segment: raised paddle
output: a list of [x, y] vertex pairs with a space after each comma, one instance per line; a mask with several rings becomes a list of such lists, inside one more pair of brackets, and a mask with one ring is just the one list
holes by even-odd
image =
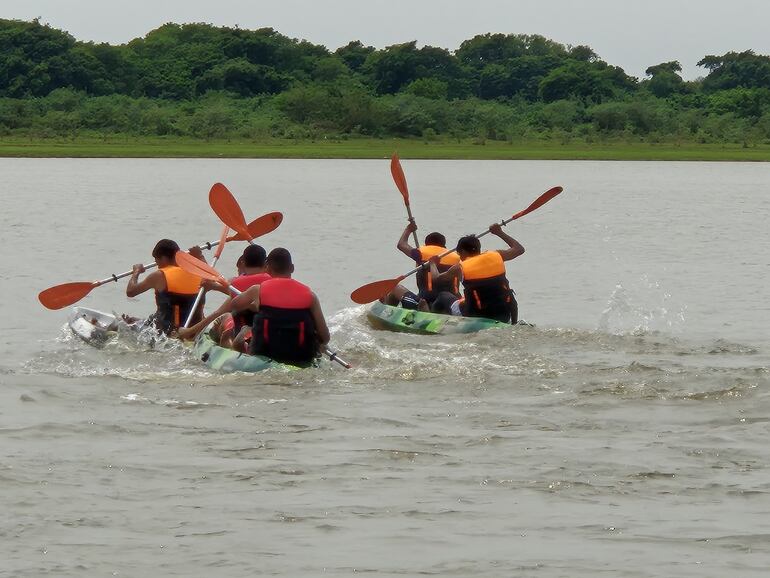
[[209, 203], [211, 207], [223, 223], [244, 236], [250, 243], [254, 240], [248, 236], [248, 231], [244, 216], [240, 206], [230, 191], [221, 183], [215, 183], [212, 187], [209, 194]]
[[[422, 269], [425, 265], [425, 263], [396, 278], [376, 281], [360, 287], [352, 292], [350, 297], [355, 303], [362, 304], [366, 304], [378, 299], [396, 287], [401, 281]], [[525, 209], [513, 215], [511, 218], [501, 221], [501, 226], [505, 226], [510, 222], [519, 218], [535, 210], [543, 205], [563, 191], [562, 187], [558, 186], [545, 192]], [[437, 256], [438, 259], [456, 250], [454, 248], [446, 251]], [[477, 235], [478, 238], [482, 237], [490, 232], [488, 228], [487, 230]]]
[[[397, 153], [394, 153], [391, 159], [391, 173], [394, 181], [404, 200], [408, 215], [408, 222], [416, 224], [411, 212], [408, 187]], [[419, 242], [416, 231], [413, 231], [413, 237], [415, 244], [415, 248], [419, 248]]]
[[190, 274], [212, 281], [217, 282], [237, 295], [241, 292], [230, 286], [229, 282], [212, 266], [184, 251], [179, 250], [175, 255], [175, 260], [178, 266]]
[[[48, 309], [57, 310], [77, 302], [86, 296], [95, 288], [111, 282], [116, 282], [120, 279], [132, 275], [132, 270], [119, 274], [114, 274], [107, 278], [100, 281], [90, 282], [72, 282], [51, 287], [39, 293], [38, 297], [42, 305]], [[264, 215], [251, 222], [248, 226], [247, 232], [252, 239], [271, 232], [281, 224], [283, 216], [281, 212], [273, 212]], [[202, 249], [211, 249], [219, 245], [221, 241], [214, 241], [198, 245]], [[227, 242], [237, 240], [247, 240], [247, 236], [238, 233], [227, 238]], [[155, 262], [146, 265], [144, 269], [150, 269], [157, 266]]]
[[[218, 247], [216, 249], [212, 263], [212, 267], [216, 265], [225, 247], [229, 230], [229, 228], [226, 224], [223, 228]], [[205, 290], [204, 287], [200, 287], [198, 293], [191, 309], [183, 326], [185, 328], [189, 327], [201, 300]]]
[[[189, 273], [199, 276], [204, 279], [211, 280], [221, 284], [236, 295], [243, 293], [236, 288], [231, 286], [227, 280], [215, 269], [211, 266], [183, 251], [176, 252], [176, 263], [183, 269]], [[327, 346], [323, 346], [322, 349], [324, 354], [328, 356], [330, 360], [339, 364], [349, 370], [352, 366], [347, 362], [338, 356], [338, 352], [334, 352]]]

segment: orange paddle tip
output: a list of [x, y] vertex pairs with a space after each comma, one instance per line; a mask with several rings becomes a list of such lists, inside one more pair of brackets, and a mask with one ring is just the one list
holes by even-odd
[[360, 287], [352, 292], [350, 296], [352, 301], [358, 304], [368, 304], [382, 297], [396, 287], [403, 277], [383, 280], [373, 282]]
[[85, 297], [98, 284], [91, 282], [74, 282], [55, 286], [47, 289], [39, 293], [38, 298], [41, 304], [45, 307], [52, 310], [57, 310], [73, 304]]

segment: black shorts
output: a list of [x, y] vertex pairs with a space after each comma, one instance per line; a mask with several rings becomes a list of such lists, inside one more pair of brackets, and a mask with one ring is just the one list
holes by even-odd
[[408, 290], [401, 299], [400, 303], [403, 309], [407, 309], [414, 310], [418, 309], [420, 299], [416, 294]]

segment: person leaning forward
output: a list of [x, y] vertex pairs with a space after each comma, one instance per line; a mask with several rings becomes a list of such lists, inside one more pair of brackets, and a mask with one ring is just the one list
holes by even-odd
[[[192, 308], [201, 284], [200, 278], [185, 271], [176, 265], [175, 256], [180, 249], [175, 241], [168, 239], [160, 239], [151, 252], [159, 268], [140, 281], [139, 276], [146, 271], [142, 264], [134, 265], [126, 290], [127, 297], [135, 297], [149, 290], [154, 290], [157, 309], [152, 319], [157, 329], [166, 334], [173, 332], [184, 323]], [[193, 317], [193, 323], [201, 318], [204, 304], [202, 299]], [[202, 260], [202, 255], [199, 247], [190, 248], [190, 253]]]
[[294, 268], [289, 251], [283, 248], [275, 248], [267, 255], [266, 268], [271, 278], [251, 287], [231, 301], [232, 312], [247, 310], [255, 312], [253, 323], [250, 350], [251, 354], [264, 355], [280, 362], [303, 366], [310, 365], [318, 355], [321, 347], [328, 343], [330, 335], [318, 298], [307, 286], [291, 278]]
[[435, 257], [431, 258], [430, 269], [435, 282], [440, 282], [443, 277], [461, 273], [464, 292], [464, 297], [460, 311], [464, 315], [472, 317], [482, 317], [507, 322], [516, 323], [518, 318], [518, 306], [506, 275], [505, 261], [509, 261], [523, 254], [525, 250], [521, 244], [503, 231], [500, 224], [496, 223], [489, 226], [489, 231], [507, 243], [509, 248], [501, 250], [481, 252], [480, 240], [474, 236], [463, 237], [458, 241], [457, 250], [461, 261], [443, 273], [438, 270]]

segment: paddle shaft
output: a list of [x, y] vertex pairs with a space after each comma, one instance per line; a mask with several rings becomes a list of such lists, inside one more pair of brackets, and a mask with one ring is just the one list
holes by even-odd
[[[93, 283], [94, 288], [110, 282], [116, 282], [120, 279], [130, 276], [133, 272], [133, 268], [132, 270], [117, 275], [114, 274], [107, 278]], [[211, 249], [219, 245], [221, 241], [215, 241], [211, 242], [207, 242], [198, 246], [202, 250], [207, 249]], [[145, 270], [148, 270], [157, 267], [157, 263], [154, 262], [144, 265]]]
[[[186, 320], [183, 327], [188, 329], [202, 298], [205, 290], [203, 286], [199, 290], [195, 300]], [[219, 255], [216, 255], [212, 262], [212, 267], [216, 266], [219, 259]]]

